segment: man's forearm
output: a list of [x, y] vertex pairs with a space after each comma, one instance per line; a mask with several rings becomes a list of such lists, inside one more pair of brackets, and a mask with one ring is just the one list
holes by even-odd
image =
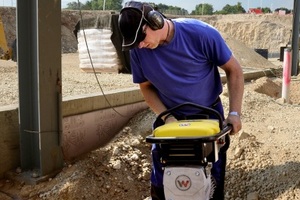
[[243, 74], [241, 74], [237, 77], [228, 76], [228, 81], [227, 86], [228, 84], [229, 102], [229, 112], [234, 111], [239, 112], [237, 113], [241, 114], [242, 102], [243, 95], [244, 89], [244, 81]]
[[140, 83], [140, 88], [145, 100], [145, 101], [152, 110], [157, 114], [159, 114], [167, 109], [164, 104], [163, 104], [159, 98], [155, 89], [150, 83], [142, 83], [141, 85]]

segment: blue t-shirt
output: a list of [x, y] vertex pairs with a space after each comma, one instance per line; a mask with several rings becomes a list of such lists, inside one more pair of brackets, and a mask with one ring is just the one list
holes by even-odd
[[[141, 83], [148, 81], [152, 83], [156, 89], [161, 100], [167, 108], [170, 108], [186, 102], [191, 102], [205, 106], [210, 106], [215, 102], [222, 90], [222, 85], [219, 72], [217, 67], [226, 63], [230, 58], [232, 53], [218, 31], [210, 25], [195, 19], [179, 19], [172, 19], [175, 29], [173, 40], [169, 44], [159, 46], [153, 50], [145, 48], [139, 49], [137, 48], [130, 51], [131, 59], [131, 66], [134, 83]], [[189, 114], [189, 111], [182, 110], [182, 114]]]

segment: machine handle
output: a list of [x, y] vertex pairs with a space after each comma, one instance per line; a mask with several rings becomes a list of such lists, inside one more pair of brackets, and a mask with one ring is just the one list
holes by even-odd
[[222, 131], [225, 132], [230, 132], [233, 128], [232, 124], [227, 124], [223, 127]]

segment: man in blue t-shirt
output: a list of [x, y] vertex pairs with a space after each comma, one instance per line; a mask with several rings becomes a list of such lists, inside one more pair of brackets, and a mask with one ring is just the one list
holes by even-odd
[[[217, 110], [224, 117], [223, 108], [219, 96], [222, 92], [222, 85], [220, 75], [218, 69], [219, 67], [225, 71], [227, 79], [229, 95], [229, 112], [223, 122], [232, 124], [232, 129], [231, 134], [235, 134], [240, 130], [242, 126], [240, 118], [244, 85], [243, 73], [241, 67], [226, 44], [219, 32], [213, 27], [208, 24], [196, 19], [185, 19], [181, 18], [173, 19], [169, 19], [146, 3], [132, 1], [126, 3], [119, 16], [119, 27], [123, 37], [123, 42], [122, 46], [123, 50], [130, 50], [131, 63], [131, 67], [134, 83], [139, 84], [142, 93], [146, 102], [155, 113], [159, 114], [168, 109], [186, 102], [190, 102], [209, 107]], [[229, 145], [229, 135], [226, 139], [226, 145], [219, 151], [219, 160], [215, 163], [213, 163], [212, 174], [216, 181], [216, 187], [213, 199], [220, 200], [224, 199], [224, 182], [226, 162], [226, 151]], [[151, 195], [153, 200], [158, 199], [164, 199], [162, 180], [162, 169], [159, 159], [158, 153], [159, 149], [157, 145], [153, 145], [152, 154]], [[186, 109], [182, 109], [165, 118], [165, 123], [173, 122], [186, 115], [195, 114], [192, 110]]]

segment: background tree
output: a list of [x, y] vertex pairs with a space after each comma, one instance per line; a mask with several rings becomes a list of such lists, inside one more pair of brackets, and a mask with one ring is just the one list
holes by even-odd
[[166, 9], [167, 11], [169, 8], [169, 6], [165, 4], [160, 3], [154, 6], [155, 7], [159, 10], [159, 11], [164, 13]]
[[[232, 6], [228, 4], [223, 7], [222, 10], [213, 12], [213, 6], [210, 4], [199, 4], [195, 6], [195, 10], [194, 10], [190, 13], [193, 15], [201, 15], [224, 14], [233, 14], [246, 13], [245, 9], [241, 6], [241, 2], [236, 3], [238, 4]], [[83, 10], [103, 10], [103, 8], [104, 0], [91, 0], [89, 1], [88, 1], [84, 4], [80, 2], [75, 1], [68, 3], [66, 9], [78, 10], [79, 8]], [[165, 14], [182, 15], [187, 15], [188, 13], [189, 12], [185, 9], [180, 7], [175, 6], [171, 6], [164, 4], [158, 4], [148, 2], [150, 4], [161, 12]], [[105, 10], [114, 10], [118, 11], [121, 10], [122, 6], [122, 0], [105, 0]], [[282, 7], [274, 10], [276, 13], [280, 10], [285, 10], [287, 15], [293, 11], [286, 8]], [[262, 8], [263, 13], [270, 13], [272, 12], [270, 8], [268, 7], [264, 7], [266, 8]]]
[[[94, 1], [98, 2], [94, 4], [97, 5], [98, 9], [96, 10], [120, 10], [122, 7], [122, 0], [97, 0], [91, 0]], [[105, 7], [104, 5], [104, 1], [105, 1]]]
[[238, 2], [236, 5], [232, 6], [228, 4], [225, 5], [221, 11], [216, 11], [215, 14], [235, 14], [246, 13], [245, 9], [241, 6], [241, 2]]
[[94, 10], [103, 10], [103, 4], [101, 5], [99, 5], [98, 1], [92, 0], [91, 3], [91, 9]]
[[152, 6], [157, 10], [163, 13], [164, 14], [180, 15], [184, 15], [188, 14], [188, 11], [180, 7], [167, 5], [165, 4], [160, 4], [162, 3], [155, 5], [157, 4], [152, 3], [148, 3]]
[[83, 6], [83, 5], [80, 1], [79, 4], [75, 1], [73, 2], [68, 3], [66, 9], [77, 10]]
[[91, 1], [87, 1], [82, 7], [83, 10], [92, 10], [92, 2]]
[[[86, 10], [120, 10], [122, 7], [122, 0], [92, 0], [91, 1], [87, 1], [86, 4], [84, 4], [80, 3], [81, 9]], [[74, 2], [68, 3], [66, 9], [75, 9], [75, 10], [79, 9], [78, 3], [75, 0]], [[104, 5], [104, 1], [105, 1], [105, 7]]]
[[213, 13], [213, 6], [210, 4], [206, 4], [207, 3], [203, 4], [200, 4], [196, 5], [195, 10], [194, 10], [190, 13], [193, 15], [212, 15]]
[[268, 7], [264, 7], [266, 8], [262, 8], [262, 12], [265, 13], [271, 13], [272, 12], [270, 8]]

